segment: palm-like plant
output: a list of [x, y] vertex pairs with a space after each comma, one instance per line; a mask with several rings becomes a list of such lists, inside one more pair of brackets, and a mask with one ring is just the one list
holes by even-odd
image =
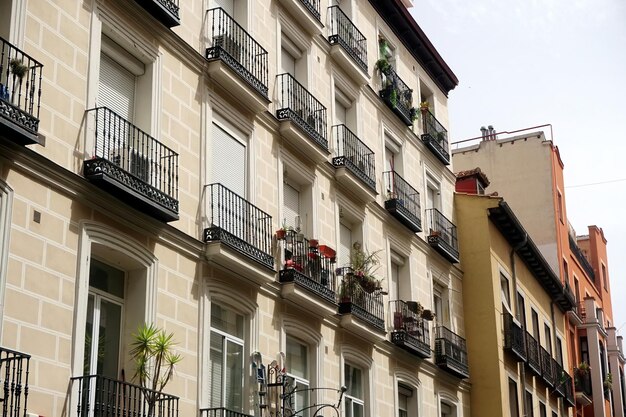
[[172, 333], [167, 334], [164, 330], [158, 328], [153, 324], [144, 324], [138, 327], [137, 334], [133, 334], [132, 348], [130, 354], [135, 363], [135, 373], [134, 377], [142, 388], [146, 388], [144, 394], [148, 403], [148, 417], [152, 416], [154, 412], [154, 407], [159, 395], [173, 376], [175, 365], [179, 363], [182, 359], [181, 355], [172, 351], [175, 344]]

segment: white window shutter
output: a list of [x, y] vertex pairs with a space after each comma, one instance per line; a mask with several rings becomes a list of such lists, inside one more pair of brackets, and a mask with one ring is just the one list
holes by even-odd
[[129, 122], [133, 122], [136, 76], [116, 62], [106, 54], [101, 54], [99, 84], [97, 105], [107, 107]]
[[350, 256], [352, 245], [352, 233], [351, 229], [343, 224], [340, 224], [340, 240], [339, 251], [338, 256], [339, 262], [338, 266], [341, 267], [349, 266], [350, 262]]
[[246, 197], [246, 148], [244, 144], [233, 137], [220, 127], [214, 124], [212, 129], [213, 133], [212, 148], [212, 182], [221, 184], [238, 195], [244, 198]]
[[[300, 194], [298, 190], [288, 184], [284, 184], [284, 214], [286, 225], [295, 228], [299, 225], [297, 220], [300, 216]], [[300, 219], [300, 223], [302, 223], [302, 219]]]

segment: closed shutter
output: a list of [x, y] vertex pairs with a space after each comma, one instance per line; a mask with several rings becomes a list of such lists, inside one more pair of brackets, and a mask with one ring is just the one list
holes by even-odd
[[294, 229], [300, 226], [300, 194], [298, 190], [288, 184], [284, 184], [284, 214], [286, 225], [294, 228]]
[[98, 93], [98, 106], [103, 106], [107, 107], [129, 122], [133, 121], [136, 77], [136, 76], [105, 54], [101, 54], [99, 86]]
[[[287, 49], [283, 48], [281, 50], [281, 73], [287, 73], [295, 77], [295, 67], [296, 59]], [[283, 37], [283, 43], [285, 40]]]
[[213, 126], [212, 157], [212, 182], [221, 184], [244, 199], [246, 196], [246, 146], [215, 124]]
[[352, 245], [352, 233], [351, 229], [343, 224], [340, 224], [340, 234], [339, 257], [339, 266], [342, 267], [349, 266], [350, 262], [350, 256]]

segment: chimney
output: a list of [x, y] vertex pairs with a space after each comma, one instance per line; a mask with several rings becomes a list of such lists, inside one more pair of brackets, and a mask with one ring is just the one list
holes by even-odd
[[481, 126], [480, 130], [481, 130], [482, 139], [483, 141], [487, 140], [487, 128], [485, 126]]
[[495, 140], [495, 130], [493, 126], [494, 125], [489, 125], [488, 128], [488, 132], [489, 140]]

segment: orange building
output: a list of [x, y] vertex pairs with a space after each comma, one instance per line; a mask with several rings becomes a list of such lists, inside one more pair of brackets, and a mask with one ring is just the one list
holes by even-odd
[[586, 236], [577, 236], [567, 219], [564, 180], [564, 165], [557, 146], [540, 131], [517, 131], [518, 135], [502, 138], [493, 132], [480, 138], [478, 143], [464, 141], [462, 146], [452, 151], [455, 171], [471, 170], [477, 167], [491, 180], [489, 191], [496, 191], [508, 202], [554, 271], [558, 274], [570, 296], [575, 298], [577, 307], [567, 314], [566, 333], [568, 356], [572, 358], [572, 369], [567, 370], [574, 375], [576, 394], [575, 415], [587, 417], [626, 417], [625, 402], [624, 358], [621, 339], [613, 325], [606, 242], [601, 228], [590, 226]]

